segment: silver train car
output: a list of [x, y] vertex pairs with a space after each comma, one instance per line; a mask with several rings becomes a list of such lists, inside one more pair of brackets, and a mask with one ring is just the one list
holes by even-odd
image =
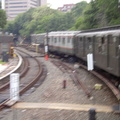
[[51, 32], [48, 34], [48, 38], [49, 50], [50, 52], [62, 54], [69, 55], [74, 55], [75, 51], [74, 53], [74, 48], [75, 48], [73, 43], [75, 35], [79, 33], [81, 31], [59, 31], [57, 32]]
[[106, 30], [94, 32], [83, 32], [83, 33], [80, 31], [65, 31], [49, 32], [48, 37], [49, 52], [62, 54], [67, 55], [75, 56], [85, 61], [87, 61], [87, 54], [91, 53], [93, 54], [94, 64], [97, 67], [115, 76], [120, 77], [120, 29], [116, 30]]

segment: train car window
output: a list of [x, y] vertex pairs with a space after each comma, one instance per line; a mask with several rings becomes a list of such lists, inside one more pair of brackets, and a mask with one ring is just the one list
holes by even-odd
[[113, 43], [115, 47], [115, 52], [114, 50], [115, 53], [114, 54], [116, 57], [119, 56], [119, 42], [118, 44], [119, 38], [117, 37], [113, 37]]
[[62, 38], [62, 44], [65, 44], [65, 38]]
[[83, 44], [82, 41], [83, 43], [83, 38], [81, 37], [79, 38], [78, 39], [79, 49], [82, 49], [83, 48]]
[[89, 51], [92, 47], [92, 41], [90, 37], [88, 37], [86, 43], [87, 41], [86, 45], [87, 43], [87, 48]]
[[51, 43], [53, 43], [53, 37], [51, 37]]
[[82, 37], [80, 37], [80, 42], [82, 42]]
[[87, 38], [89, 43], [91, 43], [91, 38], [89, 37]]
[[57, 37], [57, 42], [56, 40], [57, 44], [59, 41], [59, 37]]
[[54, 38], [54, 43], [57, 43], [57, 38]]
[[101, 42], [102, 45], [103, 43], [104, 45], [105, 41], [104, 37], [100, 38], [102, 39]]
[[59, 37], [59, 42], [60, 44], [61, 37]]
[[72, 38], [68, 37], [67, 42], [68, 43], [70, 43], [70, 39]]
[[102, 49], [101, 42], [101, 37], [96, 37], [97, 42], [96, 42], [98, 45], [97, 44], [98, 48], [97, 46], [98, 53], [101, 53]]

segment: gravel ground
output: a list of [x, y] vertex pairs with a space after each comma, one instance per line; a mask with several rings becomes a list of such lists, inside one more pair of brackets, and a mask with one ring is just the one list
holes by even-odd
[[[73, 82], [67, 73], [63, 73], [55, 66], [50, 62], [50, 59], [47, 61], [44, 60], [44, 58], [37, 58], [39, 59], [47, 66], [48, 72], [47, 76], [45, 80], [42, 85], [35, 90], [32, 94], [27, 94], [21, 97], [21, 101], [24, 102], [28, 102], [55, 103], [83, 104], [95, 104], [113, 106], [111, 105], [117, 104], [117, 101], [114, 96], [106, 86], [100, 81], [92, 75], [81, 68], [79, 70], [79, 76], [82, 82], [83, 81], [88, 87], [92, 94], [92, 96], [91, 98], [87, 98], [87, 97], [83, 91], [82, 89], [78, 89]], [[0, 114], [1, 117], [0, 120], [89, 120], [89, 113], [87, 112], [78, 111], [68, 110], [64, 110], [56, 109], [58, 110], [46, 109], [7, 109], [3, 111]], [[96, 116], [96, 120], [120, 120], [120, 115], [111, 113], [97, 113]], [[104, 87], [100, 90], [94, 90], [93, 88], [96, 83], [101, 83], [103, 86]], [[67, 85], [66, 89], [63, 89], [63, 80], [65, 80], [67, 81]]]

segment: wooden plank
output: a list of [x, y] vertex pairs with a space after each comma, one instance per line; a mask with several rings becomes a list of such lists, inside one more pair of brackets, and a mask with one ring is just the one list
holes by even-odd
[[57, 109], [68, 110], [83, 111], [88, 111], [92, 108], [96, 109], [96, 112], [113, 112], [112, 107], [109, 106], [95, 105], [90, 104], [89, 106], [89, 104], [85, 105], [81, 104], [83, 105], [77, 104], [71, 104], [57, 103], [30, 103], [20, 102], [16, 104], [12, 107], [14, 108], [21, 109]]

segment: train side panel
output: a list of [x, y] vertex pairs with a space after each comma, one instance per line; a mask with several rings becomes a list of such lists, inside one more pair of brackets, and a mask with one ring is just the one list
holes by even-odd
[[96, 34], [95, 45], [95, 53], [94, 51], [95, 61], [94, 62], [96, 66], [102, 69], [106, 69], [107, 67], [107, 48], [108, 50], [107, 40], [106, 40], [104, 35], [100, 35]]
[[96, 60], [95, 65], [104, 70], [114, 75], [119, 77], [120, 75], [120, 68], [119, 61], [120, 63], [119, 54], [119, 47], [118, 49], [119, 43], [119, 35], [115, 36], [114, 37], [114, 32], [112, 33], [108, 33], [105, 35], [103, 35], [95, 38], [98, 38], [96, 39], [95, 52]]
[[73, 43], [74, 39], [74, 35], [79, 32], [69, 31], [61, 31], [59, 32], [53, 32], [49, 33], [49, 51], [56, 53], [68, 55], [74, 55], [74, 44]]
[[120, 44], [119, 34], [116, 35], [118, 36], [115, 36], [113, 35], [117, 33], [111, 33], [113, 34], [109, 34], [106, 36], [107, 38], [108, 43], [107, 41], [108, 45], [108, 51], [107, 56], [108, 54], [107, 59], [107, 71], [108, 71], [113, 74], [117, 76], [120, 76], [120, 65], [119, 64], [120, 60], [119, 56], [120, 58], [119, 49], [119, 44], [120, 46], [119, 42]]
[[87, 61], [87, 54], [92, 53], [94, 54], [94, 47], [95, 49], [94, 45], [94, 41], [95, 37], [93, 33], [93, 35], [91, 34], [81, 33], [81, 34], [76, 36], [75, 43], [75, 55], [80, 58], [86, 61]]
[[100, 31], [102, 32], [87, 33], [83, 33], [79, 34], [75, 40], [76, 47], [75, 52], [76, 50], [76, 56], [86, 61], [87, 61], [87, 54], [89, 53], [93, 53], [94, 63], [94, 65], [118, 77], [120, 77], [120, 48], [119, 50], [120, 44], [120, 35], [119, 31]]

